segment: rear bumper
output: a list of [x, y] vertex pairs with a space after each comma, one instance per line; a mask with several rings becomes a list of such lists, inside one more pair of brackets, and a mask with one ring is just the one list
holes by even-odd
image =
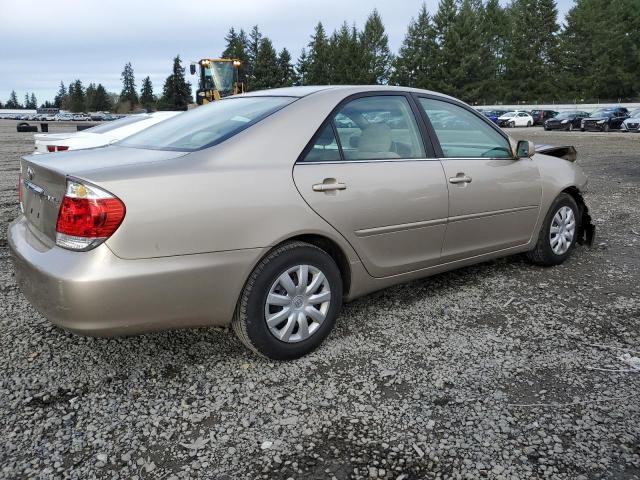
[[65, 329], [81, 334], [95, 336], [115, 336], [178, 328], [213, 325], [225, 325], [230, 322], [241, 290], [247, 277], [262, 253], [262, 249], [256, 249], [134, 260], [125, 260], [118, 257], [104, 244], [88, 252], [73, 252], [54, 246], [47, 246], [32, 231], [26, 219], [22, 215], [9, 226], [8, 239], [19, 287], [35, 308], [53, 323]]

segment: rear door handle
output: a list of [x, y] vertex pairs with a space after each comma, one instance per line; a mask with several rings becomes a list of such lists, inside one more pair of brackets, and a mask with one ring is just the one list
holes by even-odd
[[471, 183], [472, 182], [472, 178], [463, 174], [458, 174], [458, 176], [449, 178], [449, 182], [453, 184], [467, 183]]
[[347, 188], [346, 184], [333, 181], [334, 182], [328, 182], [326, 178], [325, 182], [327, 183], [315, 184], [312, 187], [313, 191], [319, 192], [323, 192], [340, 190], [344, 190]]

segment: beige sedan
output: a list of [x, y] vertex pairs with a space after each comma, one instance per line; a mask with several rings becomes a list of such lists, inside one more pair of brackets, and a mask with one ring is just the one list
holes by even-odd
[[515, 142], [478, 112], [452, 97], [406, 87], [338, 87], [301, 87], [256, 92], [218, 101], [162, 122], [112, 146], [83, 151], [24, 157], [21, 162], [20, 199], [23, 214], [10, 225], [8, 237], [21, 290], [44, 316], [65, 329], [88, 335], [126, 335], [171, 328], [232, 324], [240, 339], [251, 349], [273, 359], [290, 359], [309, 353], [328, 336], [344, 302], [387, 286], [499, 257], [525, 252], [534, 263], [553, 266], [566, 261], [576, 243], [591, 243], [594, 231], [581, 193], [587, 181], [571, 147], [536, 151], [530, 141]]

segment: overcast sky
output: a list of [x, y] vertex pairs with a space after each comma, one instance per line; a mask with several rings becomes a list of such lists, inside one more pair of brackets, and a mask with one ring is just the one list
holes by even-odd
[[[361, 28], [371, 10], [376, 7], [381, 15], [388, 34], [392, 51], [396, 52], [403, 40], [408, 23], [418, 12], [423, 0], [384, 0], [362, 1], [334, 0], [250, 0], [232, 1], [206, 0], [82, 0], [0, 0], [0, 101], [5, 102], [14, 88], [22, 103], [25, 92], [35, 92], [39, 102], [53, 99], [61, 79], [66, 84], [79, 77], [85, 86], [92, 82], [101, 83], [110, 91], [119, 93], [121, 88], [120, 74], [126, 61], [133, 64], [138, 89], [144, 76], [150, 75], [156, 94], [160, 93], [165, 78], [170, 72], [173, 57], [178, 53], [186, 62], [220, 55], [224, 47], [224, 37], [231, 25], [248, 31], [257, 23], [262, 32], [272, 40], [277, 50], [287, 46], [295, 60], [308, 41], [316, 23], [321, 20], [329, 33], [345, 20]], [[557, 0], [562, 19], [574, 0]], [[439, 0], [425, 0], [430, 13], [435, 12]]]

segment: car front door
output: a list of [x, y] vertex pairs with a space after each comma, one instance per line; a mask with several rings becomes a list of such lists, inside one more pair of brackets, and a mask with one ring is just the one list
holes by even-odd
[[308, 205], [346, 238], [355, 249], [368, 272], [375, 277], [383, 277], [428, 267], [439, 263], [448, 213], [448, 192], [443, 170], [429, 142], [420, 134], [425, 125], [412, 99], [405, 94], [354, 96], [342, 103], [320, 128], [295, 165], [293, 173], [295, 184]]
[[[435, 97], [420, 96], [418, 102], [427, 121], [427, 127], [434, 139], [434, 146], [443, 166], [449, 189], [449, 213], [441, 262], [447, 262], [526, 244], [532, 236], [539, 213], [541, 197], [541, 177], [534, 160], [530, 158], [514, 159], [508, 139], [503, 133], [465, 106]], [[446, 114], [458, 119], [453, 129], [444, 124], [428, 120], [433, 117], [440, 117]]]

